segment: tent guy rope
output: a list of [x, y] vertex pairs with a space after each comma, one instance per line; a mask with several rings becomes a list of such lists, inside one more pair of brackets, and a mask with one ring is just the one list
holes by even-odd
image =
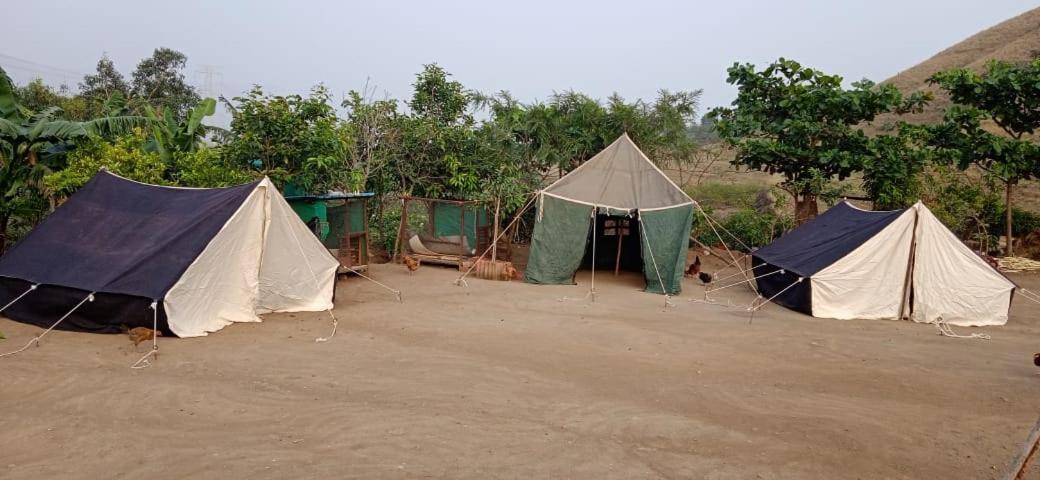
[[[719, 239], [734, 265], [739, 263], [737, 259], [734, 255], [721, 235], [715, 227], [715, 223], [701, 207], [698, 203], [694, 203], [698, 210], [705, 219], [711, 229]], [[738, 238], [737, 242], [743, 244]], [[731, 237], [732, 233], [730, 233]]]
[[671, 296], [668, 292], [659, 271], [654, 254], [650, 245], [649, 239], [646, 235], [643, 225], [642, 217], [639, 218], [640, 225], [639, 229], [644, 240], [649, 254], [661, 288], [664, 293], [665, 299], [665, 307], [672, 307], [676, 306], [671, 302]]
[[35, 343], [38, 347], [40, 340], [81, 306], [88, 301], [92, 302], [96, 292], [92, 292], [85, 297], [79, 303], [66, 313], [53, 324], [43, 332], [29, 340], [24, 347], [17, 350], [1, 354], [0, 353], [0, 358], [6, 357], [20, 353]]
[[983, 333], [973, 333], [969, 335], [960, 335], [955, 333], [947, 322], [941, 317], [937, 317], [933, 323], [936, 327], [939, 335], [954, 338], [977, 339], [982, 339], [987, 340], [992, 339], [990, 335]]
[[149, 367], [151, 364], [148, 359], [153, 356], [158, 357], [158, 344], [157, 311], [158, 301], [153, 301], [149, 307], [153, 312], [153, 322], [152, 349], [131, 366], [129, 367], [132, 369], [141, 369]]
[[720, 287], [710, 289], [705, 291], [713, 292], [753, 281], [762, 278], [779, 273], [784, 275], [785, 270], [781, 269], [754, 277], [741, 281]]
[[39, 284], [33, 284], [24, 292], [2, 307], [0, 307], [0, 312], [2, 312], [28, 294], [38, 288]]

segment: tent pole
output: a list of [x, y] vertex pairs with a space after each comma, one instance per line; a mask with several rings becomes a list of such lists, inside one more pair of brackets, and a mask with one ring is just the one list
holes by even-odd
[[[912, 277], [914, 268], [916, 253], [916, 236], [919, 217], [915, 208], [915, 215], [907, 267], [904, 281], [902, 299], [898, 319], [902, 320], [912, 314], [912, 305], [910, 305], [910, 297], [912, 289]], [[910, 312], [906, 312], [909, 306]]]
[[591, 279], [590, 292], [592, 301], [595, 302], [595, 275], [596, 253], [597, 235], [598, 237], [597, 226], [597, 208], [594, 206], [592, 210], [592, 225], [593, 245], [591, 261]]
[[623, 234], [623, 230], [620, 225], [616, 223], [615, 231], [618, 237], [616, 258], [615, 267], [615, 276], [619, 276], [620, 260], [622, 248]]
[[494, 217], [493, 233], [492, 238], [492, 265], [497, 265], [497, 241], [493, 240], [498, 238], [499, 230], [500, 199], [499, 197], [496, 197]]

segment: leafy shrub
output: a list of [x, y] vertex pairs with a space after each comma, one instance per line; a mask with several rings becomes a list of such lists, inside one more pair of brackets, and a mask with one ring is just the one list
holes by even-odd
[[134, 134], [120, 137], [113, 144], [99, 138], [93, 138], [83, 143], [68, 155], [66, 169], [44, 176], [44, 186], [51, 195], [62, 198], [69, 196], [85, 184], [103, 168], [117, 175], [141, 182], [155, 184], [169, 184], [163, 179], [167, 167], [157, 153], [145, 151], [144, 146], [148, 137], [140, 130]]
[[[1016, 207], [1012, 207], [1012, 235], [1016, 237], [1021, 237], [1035, 231], [1040, 230], [1040, 214]], [[993, 206], [985, 212], [985, 216], [983, 219], [986, 223], [990, 232], [996, 234], [1003, 235], [1006, 228], [1006, 209], [1003, 204], [993, 205]]]
[[[744, 208], [720, 219], [714, 218], [723, 228], [716, 227], [718, 234], [704, 220], [703, 216], [698, 214], [695, 219], [693, 234], [701, 243], [711, 246], [720, 246], [719, 234], [728, 246], [734, 250], [748, 250], [744, 246], [754, 249], [767, 245], [787, 231], [794, 227], [794, 221], [790, 216], [758, 211], [748, 208]], [[739, 239], [744, 245], [735, 241], [733, 237]]]
[[223, 157], [220, 150], [216, 148], [203, 148], [193, 152], [180, 152], [175, 154], [175, 171], [174, 176], [178, 184], [182, 186], [202, 188], [225, 187], [247, 183], [255, 179], [253, 173], [230, 165]]

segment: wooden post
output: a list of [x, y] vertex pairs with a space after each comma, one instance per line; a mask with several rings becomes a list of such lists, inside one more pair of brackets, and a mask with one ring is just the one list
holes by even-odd
[[367, 213], [367, 198], [363, 198], [361, 201], [361, 210], [363, 222], [363, 233], [362, 242], [359, 243], [359, 250], [361, 245], [365, 246], [363, 252], [359, 251], [359, 260], [362, 264], [367, 265], [370, 263], [370, 258], [369, 254], [370, 250], [369, 239], [369, 221]]
[[401, 217], [397, 234], [394, 244], [394, 251], [391, 260], [392, 263], [397, 263], [398, 256], [400, 251], [398, 247], [402, 247], [401, 242], [407, 220], [408, 201], [407, 197], [402, 199], [402, 204]]
[[[353, 259], [351, 252], [352, 247], [351, 236], [351, 203], [350, 199], [346, 199], [344, 206], [344, 232], [342, 232], [343, 236], [340, 243], [340, 261], [342, 265], [346, 259], [344, 266], [351, 270], [354, 266]], [[345, 248], [344, 244], [343, 240], [345, 240]]]
[[493, 233], [491, 238], [492, 244], [492, 265], [497, 265], [497, 241], [499, 225], [500, 199], [496, 197], [495, 209], [494, 216]]
[[1005, 480], [1025, 480], [1024, 474], [1028, 467], [1030, 459], [1036, 452], [1038, 448], [1040, 440], [1040, 417], [1031, 430], [1023, 447], [1012, 461], [1004, 477]]
[[460, 211], [460, 263], [462, 259], [462, 257], [467, 257], [466, 244], [465, 213], [465, 207], [464, 203], [459, 205]]

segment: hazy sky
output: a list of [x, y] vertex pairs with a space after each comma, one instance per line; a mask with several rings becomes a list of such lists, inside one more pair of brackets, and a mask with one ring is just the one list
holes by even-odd
[[704, 89], [703, 108], [729, 103], [735, 91], [725, 83], [725, 69], [735, 61], [763, 64], [782, 55], [855, 81], [863, 77], [881, 81], [978, 31], [1039, 5], [1040, 1], [1006, 0], [833, 0], [625, 1], [578, 2], [533, 0], [509, 2], [479, 1], [309, 1], [181, 0], [176, 2], [51, 0], [10, 2], [4, 9], [7, 20], [0, 32], [0, 63], [20, 84], [37, 75], [54, 84], [66, 81], [74, 86], [106, 51], [126, 77], [158, 45], [183, 51], [189, 58], [187, 77], [208, 94], [237, 95], [256, 82], [277, 93], [304, 92], [321, 81], [338, 94], [362, 87], [367, 80], [380, 91], [404, 99], [410, 95], [410, 85], [423, 63], [438, 62], [469, 88], [489, 92], [506, 89], [524, 101], [544, 99], [556, 91], [574, 89], [603, 99], [614, 91], [627, 98], [652, 98], [658, 89]]

